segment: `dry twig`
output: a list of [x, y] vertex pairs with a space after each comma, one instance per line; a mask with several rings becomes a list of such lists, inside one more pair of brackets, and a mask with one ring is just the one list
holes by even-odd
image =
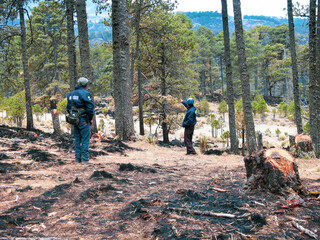
[[192, 210], [181, 208], [170, 208], [168, 209], [173, 211], [180, 212], [196, 215], [201, 215], [208, 216], [219, 217], [234, 218], [237, 216], [233, 214], [222, 213], [218, 213], [210, 211], [204, 211]]

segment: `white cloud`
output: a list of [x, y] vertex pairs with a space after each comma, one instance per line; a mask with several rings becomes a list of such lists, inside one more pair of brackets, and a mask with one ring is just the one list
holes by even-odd
[[[287, 8], [287, 0], [241, 0], [242, 15], [258, 15], [271, 16], [286, 17], [286, 11], [282, 9]], [[221, 0], [178, 0], [178, 6], [177, 11], [189, 12], [196, 11], [216, 11], [221, 12]], [[228, 6], [228, 14], [233, 16], [233, 7], [232, 9], [233, 1], [231, 0], [227, 0]], [[293, 3], [298, 2], [301, 4], [305, 5], [309, 4], [309, 0], [301, 0], [297, 1], [293, 0]]]

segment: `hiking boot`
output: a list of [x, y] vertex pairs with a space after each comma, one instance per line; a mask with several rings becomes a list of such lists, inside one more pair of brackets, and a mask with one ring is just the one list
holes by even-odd
[[94, 164], [94, 162], [90, 161], [82, 161], [82, 164]]
[[197, 153], [195, 152], [191, 152], [189, 153], [185, 154], [187, 155], [197, 155]]

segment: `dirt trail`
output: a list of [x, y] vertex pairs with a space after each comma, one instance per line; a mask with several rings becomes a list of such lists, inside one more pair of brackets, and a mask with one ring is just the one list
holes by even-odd
[[[287, 200], [283, 197], [271, 194], [259, 189], [248, 193], [243, 187], [246, 181], [243, 157], [232, 155], [219, 156], [202, 154], [186, 156], [184, 147], [151, 145], [145, 142], [122, 142], [109, 139], [102, 141], [92, 139], [90, 155], [95, 164], [85, 165], [75, 163], [73, 159], [73, 142], [69, 135], [57, 137], [40, 132], [33, 132], [0, 126], [0, 238], [24, 237], [29, 238], [78, 239], [286, 239], [311, 239], [292, 226], [293, 221], [320, 235], [320, 199], [312, 198], [304, 199], [306, 206], [284, 209], [279, 206]], [[320, 191], [320, 174], [313, 169], [320, 163], [318, 159], [297, 159], [301, 178], [312, 190]], [[195, 211], [234, 214], [235, 218], [216, 217], [205, 215], [196, 215]], [[220, 193], [216, 188], [228, 190]]]

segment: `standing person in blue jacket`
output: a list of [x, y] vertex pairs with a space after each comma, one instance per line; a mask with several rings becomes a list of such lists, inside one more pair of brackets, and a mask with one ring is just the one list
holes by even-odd
[[196, 107], [194, 107], [194, 100], [193, 98], [189, 98], [186, 100], [181, 102], [187, 109], [186, 115], [185, 115], [182, 126], [185, 128], [184, 133], [184, 142], [186, 146], [187, 150], [187, 155], [195, 155], [196, 153], [195, 149], [193, 147], [192, 143], [192, 139], [194, 131], [194, 127], [197, 122], [196, 117]]
[[91, 94], [87, 91], [88, 83], [88, 78], [80, 77], [77, 82], [79, 86], [76, 86], [74, 91], [70, 92], [67, 96], [67, 110], [69, 114], [72, 106], [77, 108], [84, 109], [84, 113], [81, 116], [79, 124], [76, 126], [74, 126], [75, 148], [75, 158], [76, 162], [80, 163], [80, 162], [84, 163], [89, 163], [89, 153], [90, 131], [90, 125], [92, 125], [92, 121], [94, 114], [94, 104], [91, 98]]

